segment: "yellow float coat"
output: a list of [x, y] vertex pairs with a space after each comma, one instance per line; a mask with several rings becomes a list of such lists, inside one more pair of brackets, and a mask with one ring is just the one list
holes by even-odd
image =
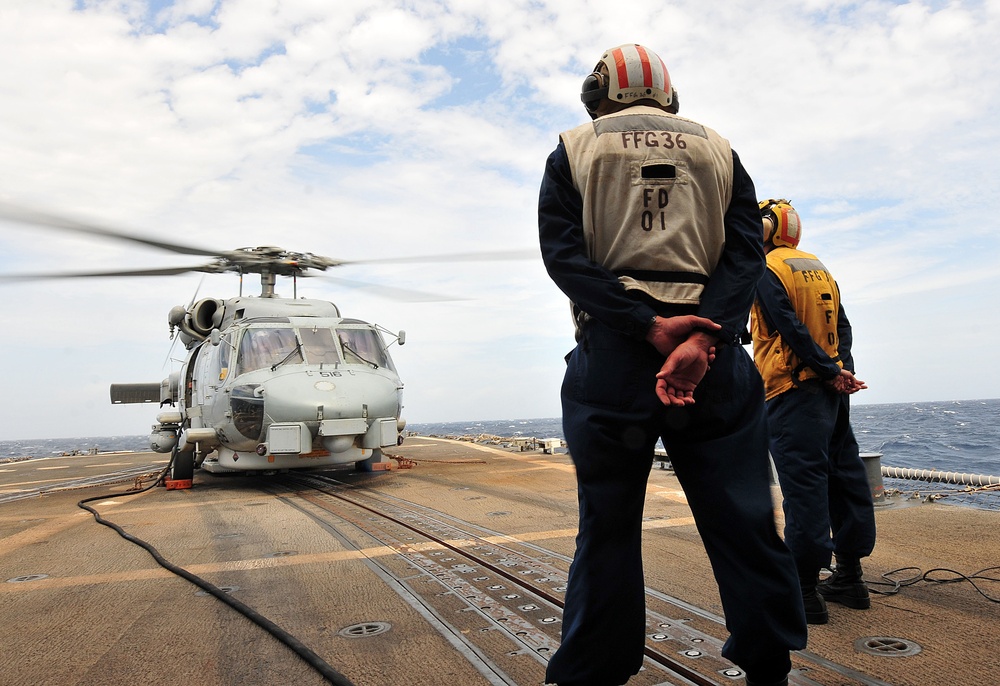
[[[783, 285], [795, 314], [808, 330], [815, 343], [842, 367], [838, 354], [839, 338], [837, 328], [840, 300], [839, 290], [830, 272], [815, 255], [787, 247], [777, 247], [767, 254], [767, 268], [777, 276]], [[764, 318], [758, 298], [751, 311], [751, 328], [755, 362], [764, 380], [766, 396], [768, 400], [796, 386], [800, 380], [819, 377], [816, 373], [802, 362], [785, 342], [777, 330], [771, 330]]]

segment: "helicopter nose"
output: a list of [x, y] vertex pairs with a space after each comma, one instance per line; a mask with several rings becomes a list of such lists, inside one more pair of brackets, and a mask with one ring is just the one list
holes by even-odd
[[350, 372], [298, 372], [273, 378], [264, 383], [265, 413], [272, 422], [309, 422], [330, 419], [380, 418], [397, 415], [399, 383], [378, 373]]

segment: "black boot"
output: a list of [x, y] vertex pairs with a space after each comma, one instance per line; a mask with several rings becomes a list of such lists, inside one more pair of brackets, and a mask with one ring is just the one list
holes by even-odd
[[837, 556], [836, 568], [831, 576], [818, 583], [817, 590], [827, 601], [841, 604], [854, 609], [870, 609], [869, 591], [862, 577], [862, 570], [859, 558], [845, 558]]
[[745, 680], [745, 686], [788, 686], [788, 681], [787, 677], [776, 681], [761, 682], [752, 680], [748, 675]]
[[800, 583], [807, 624], [827, 624], [829, 620], [829, 615], [824, 597], [818, 593], [817, 589], [818, 577], [818, 573], [813, 575], [804, 577], [800, 575]]
[[788, 675], [791, 669], [791, 663], [789, 654], [786, 650], [783, 654], [769, 658], [758, 655], [755, 663], [747, 665], [739, 665], [745, 670], [745, 686], [788, 686]]

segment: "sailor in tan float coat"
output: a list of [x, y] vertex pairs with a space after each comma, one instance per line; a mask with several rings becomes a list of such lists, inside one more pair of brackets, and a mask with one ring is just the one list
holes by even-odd
[[719, 260], [725, 243], [724, 217], [731, 200], [733, 160], [729, 143], [709, 128], [654, 107], [636, 105], [620, 112], [610, 114], [561, 134], [575, 185], [583, 199], [583, 235], [590, 259], [613, 271], [627, 289], [639, 289], [659, 302], [698, 305], [703, 288]]
[[641, 546], [643, 505], [656, 442], [662, 438], [713, 566], [730, 633], [721, 654], [744, 669], [748, 686], [784, 686], [790, 668], [789, 651], [805, 647], [807, 635], [793, 559], [777, 534], [770, 491], [763, 384], [747, 352], [736, 342], [745, 326], [757, 283], [765, 269], [759, 214], [752, 182], [728, 143], [709, 128], [676, 116], [676, 96], [660, 57], [639, 45], [622, 45], [607, 51], [584, 83], [581, 97], [594, 121], [564, 133], [547, 161], [539, 198], [539, 243], [548, 274], [574, 305], [578, 341], [567, 362], [561, 393], [564, 436], [576, 469], [580, 506], [577, 545], [567, 584], [561, 644], [548, 663], [546, 680], [561, 686], [605, 686], [624, 683], [643, 666], [646, 623]]

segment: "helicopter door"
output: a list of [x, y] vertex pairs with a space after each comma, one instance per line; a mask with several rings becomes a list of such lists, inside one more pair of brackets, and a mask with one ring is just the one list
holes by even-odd
[[222, 373], [222, 364], [219, 353], [226, 344], [224, 342], [219, 345], [203, 345], [197, 355], [194, 374], [195, 384], [194, 400], [196, 405], [209, 405], [213, 400], [221, 383]]
[[185, 413], [189, 421], [189, 426], [195, 428], [202, 428], [201, 415], [201, 404], [199, 398], [199, 385], [197, 371], [199, 367], [200, 355], [202, 347], [197, 345], [189, 355], [188, 360], [182, 368], [181, 374], [184, 380], [181, 395]]

